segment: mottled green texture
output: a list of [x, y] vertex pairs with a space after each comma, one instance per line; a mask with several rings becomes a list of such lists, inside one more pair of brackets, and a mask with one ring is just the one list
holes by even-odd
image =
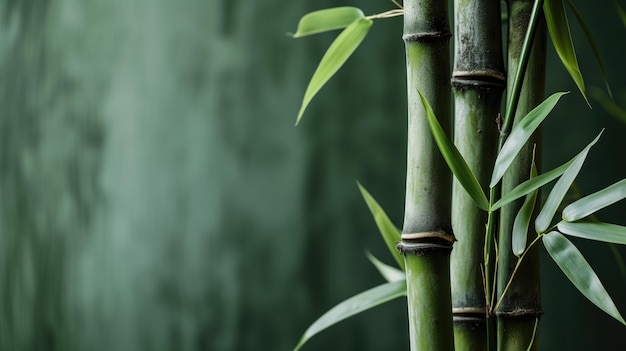
[[[475, 203], [455, 179], [453, 187], [452, 225], [457, 241], [454, 245], [451, 262], [453, 294], [453, 306], [458, 307], [485, 307], [485, 300], [483, 280], [480, 267], [483, 263], [484, 255], [484, 247], [485, 227], [487, 220], [487, 213], [477, 207]], [[488, 183], [495, 155], [497, 132], [495, 121], [500, 105], [500, 93], [488, 89], [465, 89], [455, 91], [455, 109], [456, 113], [455, 124], [455, 143], [481, 184], [484, 192], [488, 191]]]
[[[450, 128], [450, 102], [449, 67], [448, 54], [449, 46], [447, 36], [435, 40], [406, 42], [408, 111], [408, 133], [405, 213], [403, 229], [403, 233], [413, 233], [435, 231], [450, 232], [450, 198], [451, 190], [449, 169], [435, 143], [428, 124], [425, 110], [419, 95], [420, 91], [430, 104], [444, 131], [449, 134]], [[438, 28], [434, 23], [432, 28], [423, 28], [410, 22], [415, 16], [409, 11], [418, 5], [407, 2], [405, 6], [405, 36], [421, 33], [413, 30], [421, 30], [430, 33], [448, 33], [447, 22]], [[434, 1], [435, 6], [445, 1]], [[422, 16], [428, 14], [430, 10], [425, 10]]]
[[454, 341], [450, 299], [449, 266], [449, 249], [427, 248], [420, 255], [405, 254], [405, 261], [407, 276], [407, 290], [410, 342], [411, 350], [431, 350], [450, 351], [454, 350]]
[[[498, 132], [497, 118], [500, 111], [502, 92], [504, 88], [504, 68], [501, 39], [500, 2], [494, 1], [455, 1], [455, 50], [453, 80], [455, 113], [454, 132], [454, 142], [481, 186], [484, 193], [489, 193], [488, 184], [496, 153]], [[477, 207], [458, 181], [454, 178], [452, 198], [452, 226], [457, 240], [451, 255], [451, 286], [453, 308], [461, 309], [486, 310], [485, 287], [485, 278], [493, 279], [491, 262], [486, 263], [489, 275], [485, 277], [485, 263], [484, 254], [487, 213]], [[486, 321], [486, 314], [475, 313], [469, 320], [463, 315], [456, 316], [454, 322], [455, 344], [456, 350], [487, 350], [489, 337], [494, 341], [495, 329], [488, 332], [486, 328], [491, 328], [495, 325]]]
[[505, 335], [508, 337], [502, 339], [498, 338], [498, 350], [539, 350], [540, 346], [540, 333], [537, 332], [533, 340], [533, 333], [535, 329], [535, 324], [537, 320], [535, 316], [523, 316], [525, 317], [520, 317], [501, 319], [498, 322], [498, 328], [501, 335]]
[[[498, 334], [499, 350], [517, 350], [525, 342], [524, 349], [528, 346], [535, 324], [535, 312], [541, 309], [539, 274], [539, 255], [538, 246], [534, 246], [526, 256], [498, 310]], [[537, 27], [521, 93], [515, 114], [514, 125], [544, 99], [546, 29], [541, 17]], [[504, 206], [501, 210], [499, 232], [499, 255], [497, 285], [498, 298], [502, 293], [518, 259], [512, 252], [512, 229], [515, 218], [523, 203], [523, 198]], [[509, 2], [508, 10], [509, 18], [509, 41], [507, 83], [509, 92], [513, 82], [522, 47], [533, 3], [529, 0], [514, 0]], [[502, 194], [505, 194], [529, 178], [533, 156], [533, 149], [537, 144], [535, 160], [539, 165], [541, 161], [541, 148], [538, 144], [541, 139], [541, 128], [539, 128], [522, 149], [502, 179]], [[530, 313], [528, 317], [510, 316], [513, 312]], [[534, 238], [532, 231], [529, 231], [528, 243]], [[535, 345], [539, 344], [539, 338], [535, 338]]]
[[[429, 103], [443, 131], [449, 135], [451, 114], [450, 97], [449, 29], [447, 0], [410, 0], [404, 2], [404, 35], [407, 65], [408, 126], [406, 188], [405, 211], [403, 233], [438, 233], [452, 234], [450, 213], [451, 195], [451, 181], [449, 169], [436, 144], [429, 125], [423, 99]], [[427, 249], [418, 253], [405, 251], [405, 262], [409, 316], [409, 333], [411, 350], [450, 350], [454, 348], [451, 310], [449, 268], [449, 249]], [[438, 241], [431, 236], [423, 240], [426, 245]]]
[[[302, 2], [235, 0], [108, 0], [8, 0], [0, 3], [0, 230], [0, 349], [26, 351], [123, 350], [286, 350], [293, 347], [308, 324], [337, 302], [383, 281], [362, 254], [367, 247], [382, 258], [380, 239], [354, 184], [356, 178], [366, 181], [395, 221], [401, 221], [403, 190], [403, 140], [405, 121], [402, 44], [387, 39], [401, 32], [401, 20], [389, 20], [360, 56], [353, 58], [343, 77], [336, 77], [309, 112], [314, 117], [305, 129], [292, 127], [307, 80], [334, 35], [325, 34], [297, 41], [285, 35], [304, 13], [332, 5], [332, 1]], [[405, 304], [397, 301], [371, 312], [372, 320], [352, 320], [308, 345], [311, 349], [380, 350], [383, 344], [398, 350], [407, 346]], [[345, 94], [353, 84], [360, 87], [355, 94]], [[365, 70], [371, 70], [362, 78], [354, 77]]]

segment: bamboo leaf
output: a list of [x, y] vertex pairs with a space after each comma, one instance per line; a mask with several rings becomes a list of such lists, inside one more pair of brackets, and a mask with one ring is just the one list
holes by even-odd
[[[528, 194], [521, 208], [515, 218], [512, 230], [512, 248], [515, 255], [518, 256], [522, 255], [526, 247], [529, 226], [535, 205], [538, 192], [536, 188], [535, 190]], [[537, 171], [535, 163], [533, 162], [531, 170], [531, 179], [537, 177]]]
[[513, 128], [496, 159], [490, 185], [491, 188], [495, 187], [514, 160], [521, 149], [541, 123], [553, 109], [561, 97], [567, 93], [562, 92], [553, 94], [545, 100], [538, 106], [531, 111]]
[[431, 107], [425, 97], [418, 91], [420, 97], [427, 114], [427, 118], [432, 134], [439, 149], [449, 167], [459, 182], [474, 201], [480, 209], [487, 211], [489, 208], [489, 203], [485, 194], [475, 176], [458, 150], [446, 135], [438, 121]]
[[550, 171], [528, 180], [518, 185], [512, 190], [501, 197], [501, 199], [494, 203], [491, 209], [493, 211], [509, 203], [529, 194], [535, 190], [559, 177], [564, 173], [574, 160], [575, 158]]
[[562, 222], [558, 224], [558, 229], [564, 234], [577, 237], [611, 243], [620, 244], [626, 244], [626, 227], [618, 225], [606, 223], [586, 222], [577, 222], [573, 223], [567, 222]]
[[590, 104], [586, 95], [584, 81], [578, 63], [571, 37], [570, 30], [562, 0], [545, 0], [544, 5], [544, 10], [546, 21], [552, 42], [558, 55], [566, 69], [578, 87], [588, 104]]
[[307, 14], [300, 19], [297, 30], [293, 37], [298, 38], [314, 34], [345, 28], [358, 19], [365, 17], [364, 13], [359, 9], [355, 7], [346, 7], [339, 7], [326, 9], [312, 12]]
[[612, 92], [609, 85], [605, 67], [599, 49], [590, 29], [586, 23], [582, 15], [576, 7], [572, 0], [567, 0], [569, 5], [573, 11], [583, 31], [588, 42], [591, 47], [601, 72], [607, 91], [612, 99]]
[[620, 18], [625, 28], [626, 26], [626, 12], [621, 4], [618, 0], [613, 0], [613, 3], [617, 10]]
[[599, 279], [591, 267], [577, 248], [566, 238], [560, 233], [554, 231], [544, 235], [542, 239], [548, 253], [563, 272], [574, 285], [586, 298], [608, 314], [622, 323], [626, 325], [626, 323]]
[[538, 233], [544, 232], [549, 226], [559, 206], [572, 183], [577, 176], [585, 161], [590, 149], [598, 140], [602, 133], [601, 131], [600, 134], [578, 154], [571, 164], [554, 186], [535, 221], [535, 228]]
[[376, 223], [380, 233], [388, 248], [400, 268], [405, 269], [405, 265], [404, 258], [400, 252], [396, 249], [396, 245], [401, 241], [401, 233], [393, 224], [385, 212], [375, 199], [371, 195], [358, 181], [357, 184], [360, 191]]
[[310, 326], [305, 332], [294, 351], [298, 350], [309, 340], [318, 333], [339, 322], [357, 314], [399, 297], [406, 296], [406, 280], [403, 281], [389, 282], [368, 290], [352, 297], [342, 302], [334, 307], [323, 315]]
[[367, 34], [373, 23], [371, 19], [361, 18], [351, 23], [346, 29], [344, 29], [330, 46], [321, 60], [309, 83], [297, 118], [296, 125], [300, 122], [306, 108], [312, 99], [324, 85], [342, 66], [360, 44]]
[[531, 339], [527, 348], [527, 351], [532, 351], [534, 342], [535, 342], [536, 335], [538, 328], [539, 321], [539, 317], [536, 317], [535, 322], [533, 329], [533, 333], [532, 334]]
[[369, 251], [366, 251], [366, 256], [384, 278], [389, 282], [404, 280], [406, 279], [406, 275], [403, 271], [391, 266], [384, 263], [371, 254]]
[[626, 123], [626, 111], [619, 106], [609, 97], [605, 95], [603, 91], [597, 88], [592, 88], [591, 94], [594, 99], [599, 102], [604, 109], [610, 114], [622, 122]]
[[595, 193], [582, 198], [567, 206], [563, 212], [563, 220], [570, 222], [576, 221], [594, 213], [599, 210], [626, 198], [626, 179], [625, 179]]

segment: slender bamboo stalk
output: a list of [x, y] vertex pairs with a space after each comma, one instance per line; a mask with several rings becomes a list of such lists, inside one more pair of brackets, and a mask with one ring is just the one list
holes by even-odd
[[449, 257], [454, 237], [452, 233], [450, 216], [451, 196], [451, 180], [449, 170], [432, 137], [418, 90], [427, 98], [445, 131], [450, 131], [450, 82], [449, 43], [448, 0], [405, 0], [404, 5], [404, 36], [407, 64], [408, 118], [407, 171], [406, 203], [402, 239], [397, 248], [404, 253], [406, 265], [409, 324], [411, 350], [454, 350], [454, 344], [451, 310]]
[[[537, 318], [541, 313], [539, 274], [539, 257], [538, 246], [534, 246], [526, 255], [516, 275], [496, 312], [498, 319], [498, 350], [526, 350], [531, 342]], [[546, 43], [546, 34], [545, 21], [542, 15], [538, 21], [526, 72], [513, 123], [517, 123], [522, 117], [543, 100], [545, 79]], [[508, 94], [512, 91], [512, 86], [519, 62], [522, 45], [528, 26], [534, 0], [509, 0], [508, 5], [509, 22], [508, 73]], [[520, 200], [502, 208], [500, 217], [499, 236], [499, 264], [497, 280], [498, 297], [502, 294], [518, 261], [512, 252], [511, 233], [514, 220], [524, 200]], [[502, 194], [506, 193], [522, 182], [529, 178], [534, 145], [536, 145], [536, 163], [540, 164], [540, 146], [541, 133], [539, 129], [520, 153], [503, 178], [502, 183]], [[532, 349], [538, 349], [538, 339], [536, 335]], [[529, 232], [528, 243], [534, 239], [534, 235]]]
[[[500, 2], [487, 0], [469, 1], [455, 0], [455, 63], [452, 82], [455, 95], [455, 144], [476, 176], [484, 191], [488, 192], [491, 173], [497, 150], [498, 128], [496, 121], [500, 110], [502, 93], [505, 83], [504, 63], [502, 58]], [[480, 210], [458, 182], [453, 181], [452, 224], [457, 241], [451, 256], [451, 281], [455, 339], [456, 350], [487, 350], [490, 344], [495, 347], [495, 324], [487, 320], [488, 310], [486, 295], [490, 297], [493, 278], [493, 262], [484, 262], [485, 226], [487, 222], [487, 214]]]

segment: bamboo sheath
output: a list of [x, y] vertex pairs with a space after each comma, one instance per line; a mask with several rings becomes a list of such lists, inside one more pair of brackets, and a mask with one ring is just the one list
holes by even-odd
[[407, 64], [408, 120], [407, 163], [407, 184], [403, 238], [397, 249], [404, 253], [406, 267], [409, 325], [411, 350], [454, 350], [451, 309], [449, 257], [454, 239], [451, 227], [450, 209], [451, 187], [450, 172], [432, 137], [418, 90], [426, 97], [444, 130], [450, 131], [450, 119], [449, 42], [448, 5], [447, 0], [405, 0], [404, 5], [404, 36]]

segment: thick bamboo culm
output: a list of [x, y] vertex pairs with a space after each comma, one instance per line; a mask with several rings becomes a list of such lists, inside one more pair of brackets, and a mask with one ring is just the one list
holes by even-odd
[[449, 170], [434, 141], [427, 122], [426, 113], [418, 93], [418, 89], [431, 105], [443, 128], [449, 132], [451, 123], [449, 45], [448, 0], [405, 0], [404, 5], [404, 36], [407, 64], [408, 120], [407, 173], [406, 203], [402, 242], [397, 247], [404, 254], [406, 266], [410, 341], [411, 350], [454, 350], [451, 308], [449, 258], [454, 238], [451, 227], [450, 211], [451, 201], [451, 178]]
[[[455, 0], [455, 59], [452, 83], [455, 99], [455, 113], [454, 136], [456, 145], [487, 194], [491, 173], [497, 150], [498, 130], [497, 118], [500, 111], [502, 93], [505, 86], [505, 78], [501, 39], [501, 13], [499, 1], [484, 0], [470, 1]], [[484, 282], [493, 280], [493, 263], [484, 265], [485, 226], [487, 222], [487, 213], [479, 209], [460, 184], [454, 180], [452, 203], [452, 225], [457, 241], [451, 256], [451, 281], [455, 344], [456, 350], [487, 350], [490, 344], [495, 347], [495, 322], [487, 320], [488, 308]]]
[[[541, 314], [541, 308], [539, 274], [539, 257], [538, 246], [534, 246], [526, 256], [496, 312], [498, 329], [498, 350], [526, 350], [530, 343], [537, 320]], [[515, 115], [514, 124], [542, 101], [544, 96], [546, 49], [546, 34], [545, 21], [542, 14], [538, 21], [527, 68]], [[519, 62], [521, 50], [534, 2], [530, 0], [508, 0], [508, 25], [509, 29], [508, 40], [508, 81], [507, 92], [511, 93], [511, 87]], [[500, 216], [499, 237], [499, 257], [497, 283], [498, 297], [502, 294], [516, 264], [517, 258], [512, 252], [511, 232], [515, 217], [523, 202], [522, 199], [502, 208]], [[503, 178], [502, 183], [502, 194], [505, 194], [519, 184], [529, 178], [534, 147], [536, 164], [540, 165], [540, 131], [539, 129], [522, 150]], [[540, 338], [536, 336], [532, 348], [537, 351]], [[536, 235], [530, 230], [527, 242], [531, 242]]]

